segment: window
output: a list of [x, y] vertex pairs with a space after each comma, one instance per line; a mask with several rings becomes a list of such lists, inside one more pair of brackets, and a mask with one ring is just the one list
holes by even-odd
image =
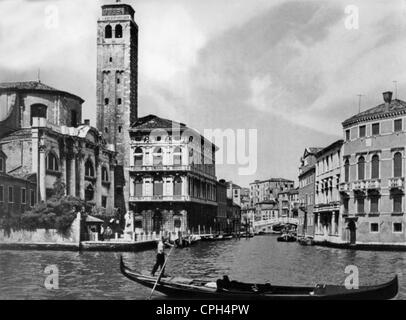
[[379, 135], [380, 133], [380, 125], [379, 123], [375, 123], [373, 124], [372, 125], [372, 135]]
[[154, 179], [153, 190], [153, 195], [156, 196], [162, 196], [163, 194], [163, 181], [161, 177], [158, 177]]
[[9, 203], [13, 203], [14, 202], [13, 191], [14, 191], [12, 186], [9, 186], [8, 189], [8, 201]]
[[0, 185], [0, 202], [4, 202], [4, 186]]
[[77, 112], [75, 110], [71, 110], [71, 126], [73, 127], [77, 127]]
[[357, 201], [357, 211], [359, 214], [363, 214], [365, 212], [364, 207], [364, 198], [358, 198]]
[[59, 162], [56, 156], [53, 152], [49, 152], [46, 162], [47, 164], [47, 169], [51, 171], [59, 171]]
[[359, 138], [365, 137], [366, 135], [366, 126], [364, 125], [362, 126], [360, 126], [359, 129]]
[[102, 203], [101, 204], [102, 208], [106, 208], [107, 206], [107, 197], [106, 196], [102, 196], [102, 202], [101, 200]]
[[36, 201], [35, 200], [35, 192], [34, 190], [30, 190], [30, 205], [33, 206], [34, 206]]
[[135, 195], [136, 197], [140, 197], [143, 195], [142, 186], [143, 188], [143, 183], [142, 178], [137, 178], [135, 182]]
[[117, 78], [117, 84], [120, 84], [120, 78]]
[[85, 176], [88, 177], [94, 177], [95, 175], [95, 173], [92, 161], [90, 160], [92, 159], [88, 159], [85, 164]]
[[397, 132], [402, 131], [402, 119], [398, 119], [394, 120], [394, 131]]
[[398, 153], [395, 153], [393, 162], [394, 170], [394, 177], [402, 177], [402, 155], [400, 152], [396, 152]]
[[178, 196], [182, 195], [182, 179], [180, 177], [176, 177], [173, 182], [173, 195]]
[[402, 223], [393, 223], [393, 232], [397, 233], [401, 233], [403, 228], [402, 227]]
[[0, 157], [0, 172], [5, 172], [5, 167], [4, 162], [5, 164], [4, 158]]
[[113, 58], [111, 56], [109, 59], [109, 62], [113, 62]]
[[106, 97], [104, 101], [106, 106], [107, 105], [109, 104], [109, 99], [107, 98]]
[[159, 166], [163, 164], [162, 148], [157, 148], [154, 150], [153, 157], [153, 165], [155, 166]]
[[47, 118], [47, 106], [40, 104], [35, 104], [31, 106], [31, 125], [33, 125], [33, 118]]
[[370, 223], [370, 232], [373, 233], [378, 233], [379, 231], [379, 224], [377, 223]]
[[21, 204], [26, 204], [26, 190], [25, 188], [21, 188]]
[[143, 152], [141, 148], [136, 148], [136, 150], [134, 152], [134, 165], [137, 166], [142, 166], [143, 164]]
[[109, 175], [108, 170], [104, 165], [102, 168], [102, 181], [104, 182], [108, 182], [109, 180]]
[[104, 129], [105, 133], [109, 133], [107, 132], [109, 131], [107, 127], [105, 127], [105, 131]]
[[109, 39], [112, 38], [112, 29], [111, 25], [107, 25], [105, 28], [105, 38]]
[[122, 26], [119, 23], [117, 26], [116, 24], [115, 31], [115, 37], [118, 38], [122, 38], [123, 32]]
[[360, 156], [358, 160], [358, 180], [364, 180], [365, 178], [365, 160], [363, 156]]
[[182, 165], [182, 149], [180, 147], [176, 147], [174, 151], [174, 155], [173, 164], [176, 165]]
[[350, 131], [348, 128], [345, 132], [345, 137], [346, 141], [350, 141]]
[[394, 194], [393, 197], [393, 212], [396, 213], [401, 213], [402, 211], [402, 198], [403, 198], [401, 194]]
[[371, 179], [378, 179], [379, 177], [379, 157], [378, 155], [374, 155], [372, 158], [371, 165]]
[[348, 199], [347, 197], [343, 199], [344, 213], [348, 214], [349, 206], [349, 197]]
[[377, 197], [371, 197], [370, 202], [370, 213], [378, 213], [379, 211], [379, 198]]
[[345, 182], [349, 182], [349, 176], [350, 164], [348, 158], [345, 162], [344, 169], [345, 173], [344, 171]]
[[118, 132], [121, 133], [122, 131], [122, 126], [119, 126], [118, 128]]
[[120, 98], [117, 99], [117, 104], [120, 105], [122, 104], [122, 99]]

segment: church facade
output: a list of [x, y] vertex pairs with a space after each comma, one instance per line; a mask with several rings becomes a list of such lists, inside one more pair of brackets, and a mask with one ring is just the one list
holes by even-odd
[[36, 189], [34, 198], [40, 201], [45, 201], [53, 195], [54, 184], [58, 178], [66, 187], [65, 194], [75, 196], [92, 203], [110, 213], [114, 210], [114, 193], [111, 185], [114, 180], [115, 152], [109, 147], [99, 131], [90, 126], [90, 122], [86, 120], [82, 124], [82, 106], [83, 100], [78, 96], [50, 87], [38, 81], [6, 83], [0, 84], [0, 108], [1, 112], [0, 123], [0, 147], [7, 159], [7, 175], [25, 180], [35, 174]]

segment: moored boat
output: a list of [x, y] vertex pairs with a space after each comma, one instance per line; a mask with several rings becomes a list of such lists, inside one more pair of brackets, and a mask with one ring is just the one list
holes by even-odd
[[300, 243], [299, 244], [306, 246], [310, 246], [314, 245], [314, 243], [313, 238], [309, 237], [301, 237], [296, 240]]
[[295, 242], [297, 240], [295, 236], [291, 234], [286, 233], [284, 234], [280, 235], [282, 236], [277, 237], [277, 241], [282, 242]]
[[[323, 299], [332, 300], [358, 299], [371, 300], [381, 300], [394, 298], [398, 292], [398, 279], [396, 275], [392, 280], [384, 284], [368, 286], [361, 286], [357, 289], [348, 289], [344, 286], [319, 284], [315, 286], [300, 287], [286, 286], [277, 286], [267, 283], [263, 284], [245, 283], [234, 281], [230, 281], [226, 276], [222, 280], [212, 281], [198, 280], [180, 277], [171, 277], [161, 278], [156, 285], [155, 290], [173, 298], [204, 299], [229, 299], [234, 300], [238, 299], [251, 300], [319, 300]], [[158, 278], [150, 276], [148, 272], [140, 273], [130, 269], [125, 265], [121, 256], [120, 265], [120, 269], [123, 275], [133, 281], [149, 288], [153, 288]]]

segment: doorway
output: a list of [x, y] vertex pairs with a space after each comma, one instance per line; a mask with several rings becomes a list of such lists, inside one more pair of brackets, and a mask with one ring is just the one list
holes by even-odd
[[350, 244], [355, 244], [356, 242], [356, 226], [354, 221], [352, 220], [348, 223], [348, 227], [350, 235]]

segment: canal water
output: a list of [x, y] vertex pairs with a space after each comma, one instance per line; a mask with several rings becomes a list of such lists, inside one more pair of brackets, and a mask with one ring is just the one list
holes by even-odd
[[[188, 277], [215, 279], [229, 274], [230, 279], [257, 282], [268, 282], [275, 284], [298, 285], [313, 285], [320, 282], [324, 283], [343, 284], [348, 275], [344, 272], [347, 265], [358, 266], [360, 286], [388, 281], [397, 272], [400, 276], [400, 289], [397, 299], [406, 299], [406, 274], [402, 277], [406, 264], [406, 253], [398, 252], [355, 251], [311, 246], [301, 246], [297, 243], [278, 243], [275, 236], [256, 236], [255, 238], [214, 242], [200, 242], [192, 247], [184, 249], [174, 249], [168, 262], [167, 274]], [[128, 280], [119, 272], [119, 261], [121, 253], [99, 252], [16, 251], [15, 251], [0, 251], [0, 299], [145, 299], [149, 296], [150, 290]], [[139, 270], [150, 270], [154, 264], [155, 252], [151, 250], [137, 253], [122, 253], [126, 264]], [[45, 268], [50, 265], [57, 265], [59, 273], [59, 290], [47, 290], [44, 285], [46, 277]], [[156, 294], [154, 298], [165, 298], [161, 294]]]

